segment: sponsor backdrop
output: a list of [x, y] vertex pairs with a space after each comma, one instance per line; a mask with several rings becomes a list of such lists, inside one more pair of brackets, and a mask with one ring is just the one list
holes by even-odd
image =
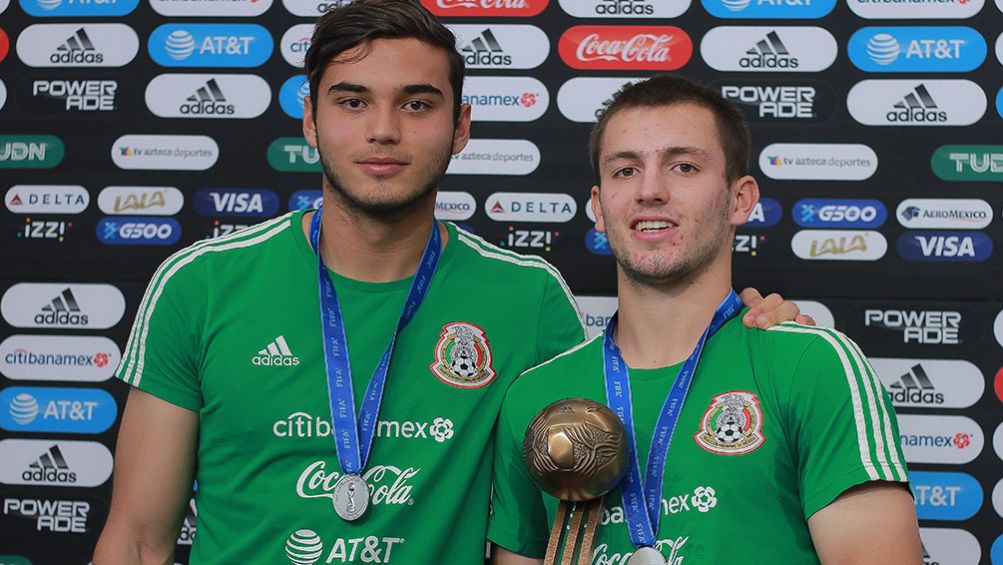
[[[901, 441], [908, 459], [928, 565], [1003, 564], [1003, 284], [1003, 257], [994, 248], [1003, 234], [1003, 47], [1001, 1], [785, 0], [421, 0], [455, 30], [469, 70], [465, 93], [476, 121], [468, 148], [452, 160], [439, 197], [438, 216], [460, 223], [501, 247], [544, 256], [560, 268], [581, 302], [591, 333], [601, 329], [614, 309], [614, 264], [605, 237], [594, 230], [587, 198], [592, 179], [584, 142], [596, 112], [621, 85], [657, 72], [678, 71], [712, 85], [746, 111], [755, 133], [751, 167], [761, 183], [764, 201], [733, 241], [738, 283], [795, 297], [822, 325], [838, 327], [859, 341], [900, 410]], [[0, 0], [0, 245], [4, 258], [0, 346], [0, 563], [86, 564], [108, 509], [114, 444], [127, 387], [111, 379], [146, 282], [162, 259], [185, 244], [230, 233], [289, 210], [313, 207], [320, 195], [319, 156], [302, 139], [303, 61], [315, 16], [342, 0]], [[198, 525], [191, 505], [180, 537], [177, 561], [184, 563]]]

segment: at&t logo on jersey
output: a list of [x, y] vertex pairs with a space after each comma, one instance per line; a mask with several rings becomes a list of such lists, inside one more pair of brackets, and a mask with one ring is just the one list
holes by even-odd
[[872, 199], [826, 199], [811, 198], [799, 200], [794, 206], [792, 211], [794, 222], [803, 227], [848, 228], [876, 228], [884, 224], [887, 216], [887, 211], [885, 207], [880, 201]]
[[864, 314], [864, 327], [874, 327], [902, 333], [903, 343], [907, 344], [912, 343], [934, 345], [957, 345], [962, 343], [960, 332], [963, 317], [961, 312], [952, 310], [909, 310], [887, 309], [865, 309]]
[[215, 67], [256, 67], [262, 64], [271, 56], [273, 49], [273, 39], [265, 28], [256, 24], [166, 24], [158, 27], [151, 34], [148, 41], [148, 48], [152, 59], [161, 66]]
[[458, 50], [464, 58], [467, 69], [530, 69], [538, 67], [545, 61], [550, 51], [550, 41], [546, 33], [537, 27], [530, 25], [499, 24], [485, 25], [462, 24], [446, 26], [456, 35]]
[[106, 245], [171, 245], [177, 242], [181, 235], [181, 227], [179, 222], [172, 218], [144, 217], [130, 217], [126, 218], [112, 217], [106, 217], [99, 221], [96, 230], [97, 239]]
[[204, 189], [197, 192], [193, 199], [193, 204], [197, 213], [204, 216], [251, 217], [266, 217], [274, 215], [279, 209], [279, 199], [275, 192], [265, 189]]
[[836, 0], [707, 0], [702, 0], [703, 7], [712, 15], [719, 18], [766, 19], [814, 19], [821, 18], [829, 14], [835, 6]]
[[857, 31], [849, 40], [848, 49], [850, 59], [856, 67], [869, 72], [966, 72], [978, 68], [985, 60], [987, 53], [987, 44], [981, 34], [969, 27], [868, 27]]
[[365, 563], [384, 564], [391, 563], [394, 549], [405, 544], [405, 538], [390, 536], [360, 535], [352, 538], [335, 538], [330, 544], [328, 552], [323, 539], [312, 529], [298, 529], [289, 535], [285, 543], [285, 554], [292, 565], [312, 565], [320, 561], [326, 552], [327, 556], [323, 563]]
[[900, 427], [900, 444], [907, 461], [913, 463], [965, 464], [971, 462], [982, 452], [984, 444], [984, 436], [981, 428], [972, 419], [961, 416], [934, 416], [899, 414], [898, 419]]
[[113, 398], [106, 391], [98, 389], [71, 388], [9, 387], [0, 392], [0, 408], [7, 409], [0, 413], [0, 428], [14, 432], [102, 433], [112, 426], [117, 416], [117, 406]]
[[564, 32], [560, 39], [558, 49], [562, 60], [570, 67], [577, 69], [633, 70], [652, 70], [665, 71], [679, 69], [688, 62], [692, 55], [693, 45], [689, 36], [680, 28], [669, 26], [575, 26]]
[[537, 15], [547, 7], [549, 0], [421, 0], [421, 4], [432, 13], [438, 16], [454, 16], [459, 17], [480, 16], [503, 17], [528, 17]]
[[826, 70], [834, 62], [837, 54], [836, 39], [824, 28], [803, 26], [781, 27], [742, 27], [724, 26], [710, 29], [701, 41], [701, 54], [711, 68], [721, 71], [760, 72], [805, 72]]
[[900, 235], [897, 241], [896, 249], [901, 257], [910, 261], [932, 261], [977, 262], [984, 261], [989, 258], [993, 250], [992, 240], [986, 234], [979, 232], [943, 231], [941, 232], [910, 232]]
[[138, 53], [139, 41], [137, 34], [132, 28], [124, 24], [35, 24], [26, 28], [18, 38], [16, 46], [19, 58], [27, 65], [33, 67], [121, 67], [132, 61]]
[[19, 2], [23, 10], [28, 14], [35, 17], [107, 17], [122, 16], [130, 13], [138, 6], [139, 0], [20, 0]]
[[909, 474], [910, 485], [914, 495], [918, 519], [923, 520], [943, 520], [960, 521], [969, 519], [976, 514], [983, 504], [984, 494], [982, 487], [972, 476], [966, 473], [946, 472], [912, 471]]
[[986, 93], [975, 83], [966, 80], [864, 80], [853, 86], [848, 93], [847, 106], [852, 117], [861, 124], [876, 126], [889, 126], [902, 125], [925, 126], [971, 125], [982, 118], [987, 107]]
[[674, 18], [684, 13], [690, 6], [692, 0], [559, 0], [560, 8], [570, 15], [580, 18]]

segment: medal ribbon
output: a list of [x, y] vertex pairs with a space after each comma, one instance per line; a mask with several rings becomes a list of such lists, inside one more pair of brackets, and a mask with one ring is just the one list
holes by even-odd
[[635, 438], [628, 368], [613, 337], [617, 321], [617, 313], [610, 319], [604, 334], [603, 350], [607, 403], [623, 422], [628, 443], [628, 469], [620, 484], [630, 538], [635, 547], [654, 546], [661, 516], [660, 507], [666, 457], [681, 410], [692, 381], [706, 341], [726, 322], [741, 310], [743, 303], [732, 289], [726, 298], [716, 309], [710, 325], [705, 329], [692, 353], [683, 364], [661, 409], [652, 438], [644, 481], [642, 482]]
[[334, 285], [327, 271], [319, 250], [322, 207], [319, 207], [311, 221], [310, 230], [310, 243], [318, 258], [319, 292], [325, 362], [333, 432], [339, 462], [344, 473], [360, 474], [365, 467], [374, 439], [377, 420], [393, 350], [398, 335], [411, 320], [427, 293], [441, 254], [441, 237], [437, 223], [433, 220], [433, 226], [393, 335], [369, 382], [357, 419], [347, 341], [342, 313]]

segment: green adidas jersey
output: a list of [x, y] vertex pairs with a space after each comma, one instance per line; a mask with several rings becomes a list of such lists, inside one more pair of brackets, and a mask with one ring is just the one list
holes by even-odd
[[[424, 303], [397, 340], [379, 416], [377, 436], [363, 477], [369, 485], [372, 501], [365, 517], [346, 523], [332, 509], [332, 489], [342, 473], [333, 440], [320, 324], [316, 258], [301, 229], [302, 213], [292, 213], [224, 238], [197, 243], [167, 259], [155, 274], [141, 304], [117, 377], [134, 386], [200, 415], [196, 471], [198, 527], [191, 555], [191, 564], [436, 563], [482, 564], [485, 551], [494, 425], [506, 390], [519, 373], [583, 340], [583, 326], [568, 289], [556, 270], [542, 259], [501, 250], [448, 223], [448, 241]], [[357, 407], [396, 324], [412, 279], [367, 284], [333, 275], [344, 314]]]
[[[738, 316], [724, 325], [707, 343], [670, 444], [664, 478], [658, 546], [670, 565], [722, 563], [817, 563], [806, 520], [851, 486], [874, 480], [907, 481], [904, 459], [897, 442], [897, 424], [888, 396], [856, 344], [837, 331], [788, 323], [763, 331], [746, 329]], [[606, 403], [603, 369], [602, 337], [597, 337], [523, 374], [511, 387], [499, 417], [489, 539], [512, 552], [538, 557], [543, 555], [558, 501], [535, 487], [522, 460], [522, 442], [529, 423], [536, 413], [555, 400], [580, 397]], [[659, 369], [629, 371], [639, 457], [643, 474], [657, 416], [682, 364]], [[591, 558], [595, 565], [623, 565], [634, 550], [628, 534], [619, 487], [607, 495]]]

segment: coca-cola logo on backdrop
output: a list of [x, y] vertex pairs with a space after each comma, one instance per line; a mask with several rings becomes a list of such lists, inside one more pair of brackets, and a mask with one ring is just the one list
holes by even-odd
[[570, 67], [580, 69], [669, 71], [678, 69], [685, 65], [692, 56], [693, 46], [691, 39], [682, 29], [671, 26], [574, 26], [563, 33], [560, 39], [558, 49], [562, 60]]
[[549, 0], [421, 0], [421, 4], [432, 13], [438, 16], [482, 16], [505, 17], [528, 17], [537, 15], [545, 9], [548, 4]]

